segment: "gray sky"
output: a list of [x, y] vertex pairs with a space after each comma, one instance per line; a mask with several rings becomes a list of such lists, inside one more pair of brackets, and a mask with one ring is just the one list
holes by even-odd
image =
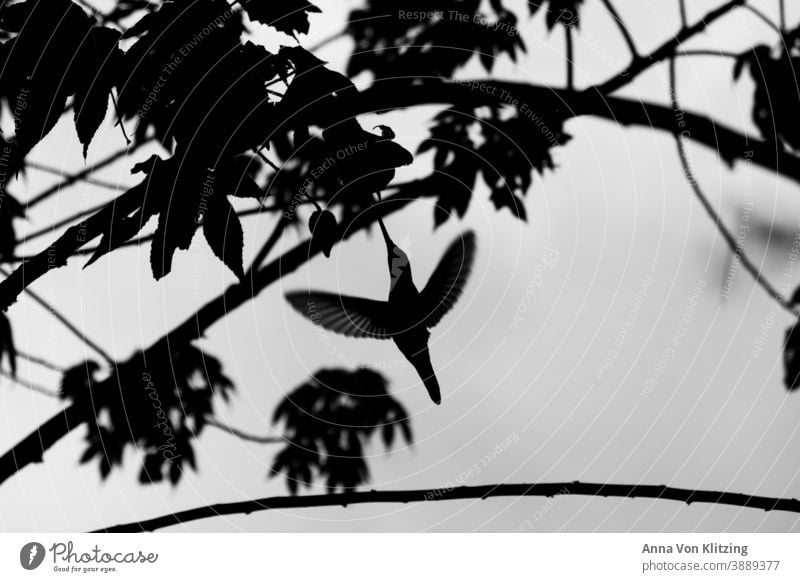
[[[389, 219], [388, 228], [409, 252], [418, 284], [424, 283], [447, 244], [464, 228], [477, 230], [480, 249], [471, 282], [457, 306], [432, 333], [431, 350], [445, 402], [433, 407], [417, 378], [391, 344], [331, 336], [328, 343], [281, 299], [284, 291], [308, 287], [380, 298], [387, 293], [384, 252], [380, 239], [361, 234], [336, 249], [329, 260], [319, 257], [213, 327], [201, 345], [222, 359], [239, 392], [231, 405], [218, 405], [218, 416], [252, 433], [270, 434], [269, 419], [278, 400], [315, 370], [351, 361], [385, 367], [393, 392], [411, 412], [416, 444], [385, 455], [378, 446], [371, 450], [372, 489], [442, 487], [477, 466], [465, 484], [575, 480], [659, 484], [789, 497], [797, 497], [800, 397], [788, 395], [782, 385], [781, 344], [789, 319], [742, 271], [734, 278], [726, 303], [720, 299], [730, 254], [683, 178], [671, 136], [641, 128], [623, 130], [605, 121], [578, 117], [565, 126], [574, 139], [555, 153], [562, 168], [537, 179], [526, 200], [528, 225], [493, 209], [484, 186], [477, 189], [468, 216], [432, 232], [433, 201], [423, 201]], [[29, 467], [4, 484], [0, 504], [0, 531], [86, 530], [209, 503], [286, 494], [284, 479], [265, 480], [276, 447], [241, 442], [210, 427], [198, 443], [199, 473], [188, 475], [178, 488], [138, 485], [136, 456], [129, 449], [125, 468], [101, 484], [96, 465], [77, 468], [84, 430], [80, 428], [49, 451], [42, 465]], [[537, 531], [652, 530], [798, 531], [796, 515], [655, 501], [569, 497], [552, 500], [531, 498], [271, 512], [195, 522], [174, 531], [511, 531], [531, 518]], [[150, 276], [147, 248], [121, 251], [83, 271], [78, 260], [42, 279], [33, 286], [121, 359], [183, 318], [234, 280], [198, 236], [190, 251], [177, 254], [173, 274], [158, 284]], [[792, 233], [798, 230], [797, 185], [740, 163], [731, 171], [711, 151], [691, 146], [692, 163], [700, 182], [731, 228], [736, 230], [742, 205], [751, 205], [751, 221]], [[712, 58], [685, 58], [679, 62], [679, 99], [687, 111], [712, 111], [720, 121], [756, 135], [750, 119], [750, 83], [733, 84], [729, 60]], [[625, 48], [599, 2], [587, 2], [581, 39], [576, 44], [578, 86], [608, 77], [626, 60]], [[82, 348], [37, 306], [23, 297], [10, 312], [20, 348], [70, 366], [86, 355]], [[563, 34], [546, 35], [541, 17], [520, 24], [530, 53], [524, 63], [499, 63], [498, 78], [563, 84]], [[0, 443], [14, 443], [60, 408], [58, 403], [2, 381]], [[678, 23], [677, 2], [616, 2], [644, 52], [672, 36]], [[768, 28], [746, 13], [728, 17], [690, 44], [693, 48], [739, 50], [772, 39]], [[72, 125], [64, 120], [35, 152], [35, 159], [70, 171], [84, 165]], [[426, 137], [433, 108], [363, 118], [363, 125], [389, 124], [409, 150]], [[800, 284], [800, 273], [784, 279], [787, 241], [752, 237], [745, 246], [773, 282]], [[109, 195], [86, 185], [54, 198], [31, 218], [30, 230]], [[353, 2], [319, 2], [325, 14], [313, 17], [308, 46], [340, 29]], [[622, 94], [667, 104], [664, 67], [656, 67]], [[109, 122], [89, 151], [97, 159], [124, 145], [120, 134]], [[246, 251], [258, 247], [271, 230], [272, 216], [246, 220]], [[12, 190], [24, 199], [56, 179], [32, 171], [28, 181]], [[347, 40], [328, 45], [322, 55], [341, 70], [349, 48]], [[124, 186], [135, 183], [125, 163], [97, 173]], [[24, 376], [55, 388], [58, 377], [21, 363]], [[413, 167], [398, 173], [398, 181], [426, 173], [431, 160], [421, 155]], [[690, 2], [694, 19], [721, 2], [717, 0]], [[473, 60], [461, 77], [484, 76]], [[278, 246], [288, 250], [299, 238], [290, 232]], [[772, 15], [777, 2], [762, 0], [755, 3]], [[514, 330], [512, 324], [522, 305], [527, 309]], [[500, 455], [491, 453], [499, 443], [511, 442]], [[42, 249], [41, 239], [24, 250]]]

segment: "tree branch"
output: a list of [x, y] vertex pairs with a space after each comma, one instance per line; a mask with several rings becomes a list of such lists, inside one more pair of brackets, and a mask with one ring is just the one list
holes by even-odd
[[[518, 99], [524, 105], [558, 111], [567, 118], [582, 115], [591, 115], [607, 119], [621, 125], [638, 125], [673, 132], [673, 113], [669, 107], [620, 98], [608, 97], [597, 92], [578, 92], [520, 83], [502, 82], [488, 82], [495, 91], [475, 90], [473, 86], [486, 86], [486, 82], [466, 81], [447, 83], [436, 81], [414, 83], [407, 79], [390, 79], [380, 81], [362, 93], [352, 105], [352, 114], [388, 109], [396, 109], [421, 105], [447, 104], [458, 106], [477, 106], [507, 102], [508, 94]], [[129, 190], [82, 223], [71, 228], [47, 249], [25, 261], [5, 280], [0, 283], [0, 310], [6, 310], [26, 286], [47, 272], [50, 268], [63, 266], [69, 257], [89, 241], [103, 233], [111, 213], [120, 212], [128, 214], [136, 209], [137, 201]], [[693, 126], [692, 140], [715, 149], [723, 160], [730, 162], [747, 157], [751, 162], [800, 182], [800, 158], [790, 153], [776, 151], [774, 144], [750, 138], [719, 124], [711, 118], [686, 112], [685, 117]]]
[[784, 33], [787, 29], [786, 11], [785, 4], [785, 0], [779, 0], [780, 25], [781, 32]]
[[571, 26], [564, 26], [566, 50], [566, 83], [567, 89], [571, 91], [575, 89], [574, 78], [574, 57], [573, 34], [573, 30]]
[[35, 364], [55, 372], [63, 373], [64, 368], [56, 365], [49, 361], [43, 358], [26, 353], [16, 349], [16, 356], [34, 364]]
[[602, 94], [610, 94], [629, 83], [640, 74], [654, 65], [663, 61], [672, 55], [681, 44], [696, 35], [704, 31], [714, 22], [735, 8], [745, 5], [746, 0], [730, 0], [723, 5], [709, 12], [694, 25], [682, 28], [676, 35], [649, 54], [635, 59], [628, 68], [600, 85], [587, 89], [587, 91], [596, 91]]
[[[129, 186], [122, 185], [102, 180], [92, 178], [87, 175], [76, 179], [79, 181], [96, 186], [116, 191], [117, 192], [129, 189]], [[48, 173], [52, 175], [56, 175], [63, 178], [64, 176], [64, 172], [57, 168], [35, 162], [25, 161], [25, 167], [34, 169]]]
[[[96, 343], [87, 337], [83, 331], [79, 329], [62, 314], [30, 288], [26, 287], [24, 291], [33, 300], [47, 311], [69, 331], [84, 343], [88, 347], [93, 350], [111, 365], [114, 366], [114, 361], [107, 352]], [[4, 269], [0, 268], [0, 274], [8, 277], [9, 273]]]
[[89, 167], [79, 172], [69, 176], [57, 184], [43, 191], [26, 202], [27, 208], [30, 209], [65, 188], [83, 180], [96, 171], [101, 169], [134, 152], [145, 144], [150, 142], [154, 138], [149, 138], [136, 144], [132, 147], [127, 147], [111, 154], [105, 158], [93, 164]]
[[748, 10], [756, 16], [763, 22], [772, 29], [780, 34], [782, 33], [782, 29], [771, 19], [763, 12], [755, 7], [746, 3], [743, 7]]
[[410, 503], [472, 499], [479, 500], [496, 497], [553, 497], [557, 495], [578, 495], [596, 497], [644, 498], [677, 501], [687, 503], [707, 503], [775, 511], [800, 512], [800, 501], [793, 499], [773, 498], [726, 492], [675, 488], [662, 485], [637, 485], [570, 482], [557, 483], [519, 484], [503, 484], [463, 487], [408, 490], [370, 491], [323, 495], [312, 495], [263, 498], [239, 502], [215, 504], [178, 512], [147, 520], [118, 525], [98, 530], [92, 533], [111, 533], [152, 531], [201, 519], [277, 509], [346, 506], [355, 504], [378, 503]]
[[286, 442], [284, 438], [278, 437], [269, 437], [250, 434], [230, 426], [214, 418], [206, 418], [206, 424], [212, 426], [243, 440], [249, 441], [261, 444], [278, 444]]
[[[153, 343], [147, 351], [159, 350], [165, 343], [168, 347], [172, 344], [182, 345], [203, 335], [208, 328], [257, 295], [272, 283], [301, 266], [321, 251], [318, 246], [312, 250], [310, 240], [306, 240], [269, 263], [244, 282], [233, 284], [223, 293], [207, 303], [172, 330]], [[0, 484], [30, 463], [40, 461], [43, 453], [73, 429], [89, 418], [90, 411], [83, 411], [73, 404], [38, 428], [0, 457]], [[414, 199], [394, 195], [386, 198], [381, 206], [368, 208], [349, 224], [339, 230], [339, 241], [344, 240], [382, 218], [404, 207]]]
[[86, 414], [81, 408], [74, 404], [59, 412], [32, 432], [0, 457], [0, 484], [31, 463], [42, 462], [44, 453], [60, 439], [86, 420]]
[[634, 41], [627, 26], [625, 24], [615, 7], [610, 0], [601, 0], [616, 24], [628, 47], [633, 59], [639, 58], [639, 54]]
[[[689, 125], [676, 117], [674, 128], [674, 136], [684, 174], [693, 191], [706, 212], [714, 223], [717, 230], [744, 267], [764, 291], [783, 308], [796, 317], [800, 314], [790, 307], [786, 299], [761, 273], [760, 269], [746, 255], [742, 246], [726, 228], [720, 216], [702, 190], [693, 172], [683, 141], [683, 135], [690, 134]], [[670, 96], [672, 106], [677, 116], [682, 111], [678, 102], [677, 93], [675, 66], [675, 58], [669, 60]], [[683, 132], [681, 128], [687, 128]]]

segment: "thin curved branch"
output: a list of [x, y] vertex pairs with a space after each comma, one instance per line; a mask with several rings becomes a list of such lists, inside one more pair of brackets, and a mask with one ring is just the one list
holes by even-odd
[[206, 418], [206, 424], [212, 426], [239, 438], [244, 440], [261, 444], [278, 444], [286, 442], [282, 437], [270, 437], [254, 435], [230, 426], [214, 418]]
[[132, 147], [127, 147], [111, 154], [81, 171], [66, 177], [60, 182], [46, 189], [42, 192], [34, 196], [25, 203], [28, 209], [32, 208], [63, 189], [81, 181], [93, 173], [138, 150], [139, 148], [153, 140], [155, 138], [150, 138], [137, 143]]
[[[232, 311], [246, 303], [283, 276], [292, 272], [321, 252], [321, 247], [311, 247], [310, 240], [306, 240], [281, 255], [256, 272], [247, 281], [233, 284], [222, 293], [204, 305], [172, 330], [153, 343], [145, 352], [162, 349], [163, 345], [183, 345], [202, 336], [213, 324], [227, 316]], [[85, 411], [73, 404], [53, 417], [16, 444], [0, 457], [0, 484], [29, 464], [41, 461], [44, 452], [91, 416], [92, 411]], [[405, 207], [413, 199], [395, 195], [386, 198], [381, 206], [368, 208], [349, 224], [344, 226], [338, 233], [339, 241], [343, 241], [382, 218]]]
[[467, 500], [483, 500], [496, 497], [553, 497], [559, 495], [576, 495], [598, 497], [643, 498], [676, 501], [688, 504], [697, 503], [707, 503], [765, 510], [800, 513], [800, 501], [793, 499], [762, 497], [729, 492], [685, 489], [658, 485], [638, 485], [571, 482], [560, 483], [506, 484], [409, 490], [369, 491], [336, 494], [262, 498], [238, 502], [214, 504], [178, 512], [151, 519], [113, 526], [98, 530], [92, 533], [130, 533], [150, 531], [203, 519], [228, 515], [245, 514], [276, 509], [346, 506], [357, 504], [378, 503], [416, 503], [436, 501]]
[[746, 3], [743, 7], [748, 10], [755, 15], [772, 29], [782, 35], [782, 28], [777, 24], [763, 12], [757, 8]]
[[59, 398], [59, 393], [34, 383], [23, 378], [18, 375], [15, 375], [0, 369], [0, 375], [10, 380], [21, 387], [31, 391], [39, 393], [52, 398]]
[[[87, 176], [78, 178], [79, 181], [92, 185], [112, 190], [116, 192], [127, 190], [131, 187], [93, 178]], [[54, 175], [64, 178], [64, 174], [63, 170], [47, 165], [36, 162], [26, 161], [24, 166]]]
[[34, 364], [41, 366], [52, 371], [62, 373], [64, 370], [64, 368], [56, 365], [43, 358], [26, 353], [16, 349], [16, 356]]
[[[676, 116], [674, 135], [682, 167], [684, 174], [694, 193], [707, 213], [714, 223], [717, 230], [746, 270], [763, 290], [784, 309], [796, 317], [800, 314], [789, 306], [787, 299], [761, 274], [760, 270], [749, 258], [744, 251], [743, 247], [727, 229], [718, 213], [702, 190], [693, 172], [683, 141], [683, 135]], [[671, 58], [669, 62], [670, 94], [672, 107], [676, 113], [681, 111], [677, 96], [675, 60]], [[685, 133], [691, 133], [689, 129], [685, 129]], [[683, 126], [689, 128], [688, 124]]]
[[[88, 338], [83, 331], [76, 326], [48, 302], [31, 289], [27, 287], [23, 290], [27, 295], [47, 311], [69, 331], [84, 343], [88, 347], [95, 351], [99, 355], [108, 363], [113, 366], [115, 362], [108, 353], [95, 342]], [[7, 277], [11, 275], [4, 269], [0, 267], [0, 274]]]
[[628, 47], [632, 57], [634, 59], [638, 58], [639, 54], [631, 34], [629, 30], [616, 9], [611, 0], [602, 0], [602, 2], [616, 24]]
[[[42, 236], [53, 233], [57, 228], [70, 224], [79, 219], [99, 211], [103, 209], [108, 203], [106, 202], [77, 212], [65, 218], [59, 220], [53, 224], [24, 236], [21, 242], [22, 244], [26, 244]], [[20, 257], [14, 257], [18, 259]]]
[[683, 50], [675, 55], [677, 57], [707, 56], [714, 57], [718, 57], [734, 59], [738, 59], [740, 55], [736, 53], [728, 51], [724, 51], [709, 49], [697, 49], [693, 50]]
[[787, 30], [786, 9], [785, 4], [785, 0], [779, 0], [780, 25], [781, 30], [783, 34]]

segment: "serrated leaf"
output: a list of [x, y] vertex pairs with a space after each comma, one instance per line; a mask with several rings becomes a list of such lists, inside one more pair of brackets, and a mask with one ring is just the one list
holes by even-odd
[[204, 235], [211, 249], [218, 258], [240, 279], [244, 278], [243, 261], [243, 233], [240, 221], [233, 208], [225, 197], [220, 195], [209, 207], [208, 211], [203, 215], [203, 229]]

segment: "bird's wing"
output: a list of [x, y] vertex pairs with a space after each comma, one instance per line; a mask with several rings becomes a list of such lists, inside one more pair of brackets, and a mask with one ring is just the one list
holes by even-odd
[[427, 327], [434, 327], [453, 306], [462, 293], [472, 268], [476, 249], [476, 238], [474, 232], [467, 231], [449, 246], [421, 293], [420, 300], [425, 323]]
[[389, 308], [385, 302], [321, 292], [287, 292], [286, 298], [295, 310], [313, 322], [330, 331], [350, 337], [382, 339], [387, 339], [391, 337], [387, 327], [386, 316]]

